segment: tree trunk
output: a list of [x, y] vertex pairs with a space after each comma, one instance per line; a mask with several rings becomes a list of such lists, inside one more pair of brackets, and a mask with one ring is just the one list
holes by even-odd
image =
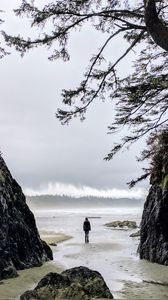
[[165, 50], [168, 51], [168, 28], [158, 17], [158, 15], [156, 9], [156, 0], [144, 0], [145, 14], [145, 21], [147, 29], [149, 33], [157, 45], [158, 45]]

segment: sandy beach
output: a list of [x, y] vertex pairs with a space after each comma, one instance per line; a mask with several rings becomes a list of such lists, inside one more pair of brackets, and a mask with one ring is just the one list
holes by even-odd
[[[58, 263], [60, 262], [55, 263], [52, 261], [46, 263], [42, 266], [24, 270], [22, 271], [18, 271], [19, 276], [13, 279], [3, 280], [1, 284], [0, 285], [0, 300], [14, 300], [19, 299], [19, 296], [28, 289], [31, 289], [35, 287], [40, 279], [50, 272], [62, 272], [65, 268]], [[53, 243], [57, 244], [67, 240], [71, 238], [71, 237], [61, 233], [54, 234], [53, 232], [42, 232], [41, 234], [41, 238], [47, 242], [48, 244]], [[53, 251], [55, 247], [51, 247]]]
[[3, 280], [3, 282], [0, 286], [0, 299], [3, 300], [17, 300], [21, 297], [19, 296], [28, 289], [31, 289], [35, 287], [40, 279], [48, 273], [51, 272], [61, 272], [63, 269], [57, 263], [57, 265], [52, 262], [47, 262], [42, 266], [29, 269], [21, 271], [18, 271], [19, 276], [13, 279]]
[[72, 238], [73, 237], [62, 233], [49, 232], [43, 231], [44, 232], [40, 232], [40, 236], [42, 240], [44, 240], [47, 244], [51, 246], [55, 246], [59, 243], [63, 242]]
[[110, 229], [103, 225], [108, 222], [119, 219], [121, 220], [128, 219], [136, 221], [140, 220], [140, 214], [136, 211], [131, 211], [132, 216], [126, 211], [119, 214], [113, 210], [113, 215], [110, 213], [98, 214], [98, 210], [94, 215], [91, 211], [90, 216], [95, 216], [100, 218], [90, 218], [92, 228], [89, 245], [84, 243], [84, 235], [82, 229], [82, 224], [84, 216], [83, 212], [79, 213], [69, 212], [55, 213], [48, 213], [48, 218], [41, 214], [36, 217], [38, 227], [42, 238], [49, 243], [57, 243], [57, 246], [51, 246], [53, 252], [54, 260], [45, 264], [41, 267], [26, 270], [18, 272], [20, 276], [14, 279], [4, 280], [2, 285], [0, 285], [0, 299], [3, 300], [19, 299], [19, 295], [23, 293], [25, 290], [34, 288], [38, 281], [46, 274], [50, 272], [60, 272], [71, 267], [84, 266], [99, 271], [104, 278], [115, 299], [168, 299], [168, 268], [157, 264], [153, 264], [146, 261], [139, 260], [137, 252], [138, 244], [138, 237], [131, 239], [130, 234], [137, 231], [137, 229], [132, 230]]

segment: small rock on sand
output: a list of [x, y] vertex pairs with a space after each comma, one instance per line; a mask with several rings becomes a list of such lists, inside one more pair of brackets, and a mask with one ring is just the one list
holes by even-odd
[[115, 228], [122, 228], [127, 227], [129, 229], [133, 229], [138, 227], [135, 221], [132, 221], [127, 220], [123, 221], [115, 221], [105, 224], [105, 226]]

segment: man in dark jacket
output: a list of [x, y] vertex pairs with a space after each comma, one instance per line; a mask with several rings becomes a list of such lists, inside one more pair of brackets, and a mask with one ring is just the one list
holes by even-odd
[[83, 224], [83, 229], [85, 233], [85, 243], [89, 243], [89, 231], [91, 230], [91, 226], [89, 220], [88, 222], [88, 218], [85, 218], [85, 220]]

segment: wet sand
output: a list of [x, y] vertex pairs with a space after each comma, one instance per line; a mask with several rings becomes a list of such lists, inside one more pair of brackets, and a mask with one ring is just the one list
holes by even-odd
[[[99, 219], [96, 218], [92, 220], [92, 230], [90, 234], [90, 244], [84, 244], [84, 235], [82, 230], [79, 226], [83, 220], [83, 216], [65, 216], [59, 214], [57, 218], [46, 218], [37, 219], [41, 237], [49, 243], [58, 243], [56, 247], [51, 247], [53, 251], [54, 260], [45, 264], [41, 267], [27, 270], [19, 272], [20, 276], [15, 279], [5, 280], [4, 284], [0, 285], [0, 300], [10, 300], [19, 299], [19, 295], [25, 291], [34, 288], [38, 281], [46, 274], [50, 272], [60, 272], [66, 269], [78, 266], [85, 266], [101, 273], [112, 293], [115, 299], [125, 299], [130, 300], [137, 299], [168, 299], [168, 267], [147, 262], [139, 259], [137, 252], [139, 242], [138, 237], [131, 239], [130, 234], [138, 230], [112, 230], [103, 225], [112, 220], [118, 219], [118, 215], [112, 217], [108, 215]], [[126, 219], [135, 219], [128, 217], [120, 217], [121, 220]], [[73, 237], [69, 238], [72, 233]]]
[[63, 269], [61, 265], [57, 264], [57, 265], [52, 262], [48, 262], [43, 265], [44, 266], [38, 267], [33, 267], [35, 268], [27, 269], [22, 271], [18, 271], [19, 276], [18, 277], [1, 281], [3, 282], [0, 286], [0, 300], [17, 300], [19, 299], [21, 294], [25, 292], [26, 290], [33, 289], [42, 278], [43, 277], [50, 272], [59, 272], [63, 271]]
[[19, 277], [14, 279], [4, 280], [2, 285], [0, 285], [0, 300], [18, 300], [20, 295], [28, 289], [33, 289], [41, 278], [50, 272], [61, 272], [66, 269], [69, 268], [82, 265], [98, 271], [101, 273], [110, 289], [115, 299], [125, 299], [129, 300], [138, 299], [168, 299], [168, 267], [139, 260], [136, 252], [138, 241], [137, 237], [133, 239], [128, 237], [124, 244], [119, 242], [114, 242], [110, 240], [99, 242], [98, 241], [85, 244], [74, 238], [67, 240], [62, 243], [59, 243], [57, 247], [52, 247], [54, 257], [53, 261], [45, 263], [43, 266], [22, 271], [19, 271]]
[[50, 231], [51, 232], [42, 231], [41, 233], [40, 231], [40, 236], [42, 240], [43, 240], [49, 245], [54, 244], [52, 245], [63, 242], [72, 238], [72, 236], [67, 235], [63, 233], [57, 233]]
[[143, 300], [146, 299], [168, 299], [168, 267], [166, 266], [160, 265], [153, 263], [148, 262], [144, 260], [140, 261], [140, 260], [135, 263], [129, 264], [127, 264], [128, 270], [129, 273], [134, 271], [136, 278], [131, 280], [124, 280], [123, 283], [123, 287], [118, 293], [118, 298], [134, 300], [133, 299]]
[[[137, 251], [139, 241], [138, 238], [133, 238], [129, 237], [131, 231], [125, 232], [120, 231], [117, 233], [121, 236], [121, 240], [118, 236], [118, 241], [108, 240], [101, 242], [93, 242], [86, 244], [79, 242], [75, 238], [59, 245], [56, 252], [54, 254], [55, 258], [64, 263], [65, 269], [77, 266], [82, 265], [100, 272], [111, 291], [115, 299], [125, 299], [130, 300], [137, 299], [168, 299], [168, 267], [166, 266], [155, 264], [144, 260], [140, 260]], [[127, 237], [124, 235], [127, 234]]]
[[[22, 271], [18, 271], [19, 276], [18, 277], [6, 280], [3, 280], [0, 285], [0, 300], [15, 300], [20, 298], [20, 295], [29, 289], [33, 289], [37, 284], [47, 273], [52, 272], [56, 272], [61, 273], [64, 269], [64, 267], [58, 262], [51, 261], [44, 264], [40, 267], [36, 267], [28, 269]], [[63, 242], [72, 238], [72, 237], [62, 233], [46, 232], [41, 232], [40, 236], [44, 240], [49, 244], [51, 243], [55, 243], [57, 244]], [[57, 247], [51, 247], [53, 251]]]

